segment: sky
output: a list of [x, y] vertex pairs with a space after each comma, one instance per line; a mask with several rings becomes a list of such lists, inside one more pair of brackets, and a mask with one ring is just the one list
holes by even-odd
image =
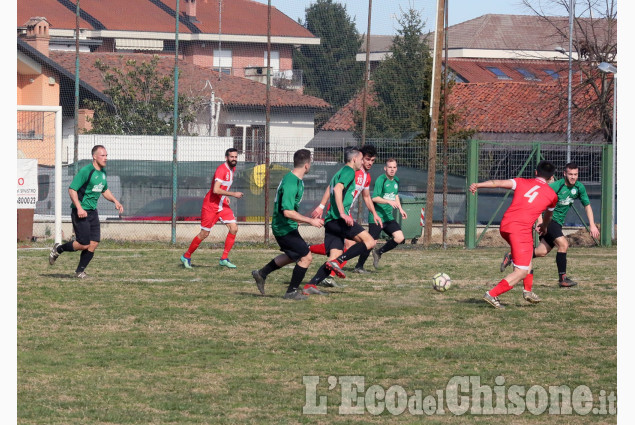
[[[399, 26], [396, 19], [402, 15], [401, 10], [406, 11], [411, 7], [420, 11], [425, 22], [425, 29], [431, 30], [435, 28], [437, 0], [372, 0], [371, 33], [378, 35], [394, 35]], [[487, 14], [532, 14], [521, 5], [521, 0], [448, 0], [448, 21], [450, 26], [459, 23]], [[368, 20], [368, 0], [333, 0], [345, 5], [348, 13], [355, 21], [359, 33], [366, 33]], [[294, 20], [305, 17], [305, 9], [311, 5], [316, 0], [271, 0], [271, 5], [281, 11]], [[255, 0], [261, 3], [267, 4], [269, 0]]]

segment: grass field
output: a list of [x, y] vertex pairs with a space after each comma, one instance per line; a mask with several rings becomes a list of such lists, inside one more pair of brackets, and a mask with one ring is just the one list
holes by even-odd
[[[500, 297], [507, 309], [497, 311], [481, 300], [483, 293], [505, 276], [498, 269], [504, 248], [424, 250], [417, 246], [402, 246], [383, 256], [379, 271], [365, 276], [348, 273], [347, 288], [329, 288], [329, 297], [313, 296], [304, 302], [281, 299], [291, 275], [290, 267], [273, 273], [267, 280], [267, 296], [260, 296], [249, 273], [269, 261], [278, 251], [260, 246], [236, 246], [230, 259], [239, 267], [233, 271], [217, 266], [220, 249], [203, 245], [193, 256], [193, 270], [185, 270], [178, 260], [185, 248], [166, 245], [120, 245], [105, 240], [87, 270], [90, 280], [71, 278], [80, 255], [64, 253], [53, 267], [48, 266], [48, 249], [19, 249], [17, 253], [18, 317], [18, 422], [24, 424], [205, 424], [372, 423], [583, 424], [616, 423], [615, 415], [573, 412], [572, 416], [548, 414], [559, 405], [550, 402], [546, 411], [536, 416], [529, 411], [530, 399], [521, 415], [467, 413], [457, 416], [439, 399], [459, 376], [472, 377], [498, 394], [509, 396], [515, 384], [538, 396], [548, 393], [550, 386], [567, 386], [572, 391], [587, 385], [594, 399], [593, 407], [601, 409], [601, 395], [617, 394], [617, 252], [615, 248], [571, 248], [569, 254], [569, 275], [580, 283], [578, 287], [563, 290], [557, 287], [554, 254], [535, 261], [535, 291], [544, 301], [534, 306], [523, 301], [520, 286]], [[347, 404], [349, 375], [364, 377], [364, 390], [354, 395], [371, 405], [360, 414], [340, 415], [340, 405]], [[404, 399], [381, 400], [382, 393], [402, 395], [415, 400], [418, 394], [432, 403], [420, 410], [401, 409]], [[431, 276], [440, 270], [453, 277], [453, 288], [444, 294], [431, 290]], [[322, 395], [326, 397], [327, 414], [303, 414], [303, 406], [319, 406]], [[473, 407], [478, 406], [473, 387], [461, 389]], [[316, 256], [306, 281], [325, 257]], [[441, 403], [444, 414], [426, 415]], [[373, 271], [371, 256], [366, 267]]]

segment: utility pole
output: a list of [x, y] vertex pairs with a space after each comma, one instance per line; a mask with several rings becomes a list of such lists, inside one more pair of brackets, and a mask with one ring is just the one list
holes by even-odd
[[[361, 146], [365, 146], [366, 136], [367, 106], [367, 101], [370, 70], [370, 62], [369, 58], [370, 46], [371, 24], [372, 0], [369, 0], [368, 11], [368, 18], [366, 38], [366, 55], [365, 60], [364, 83], [362, 95], [362, 125]], [[357, 221], [361, 223], [362, 217], [362, 197], [358, 198], [357, 215]]]
[[266, 115], [265, 138], [265, 178], [264, 189], [265, 193], [264, 230], [264, 240], [265, 244], [269, 245], [269, 192], [270, 174], [269, 170], [270, 160], [270, 95], [271, 73], [270, 65], [271, 57], [271, 0], [268, 0], [267, 25], [267, 73], [266, 96]]
[[75, 175], [79, 171], [78, 154], [79, 145], [78, 140], [79, 131], [78, 126], [79, 102], [80, 90], [79, 91], [80, 77], [79, 45], [80, 29], [79, 23], [80, 19], [80, 0], [77, 0], [76, 7], [76, 19], [75, 42], [76, 59], [75, 66], [75, 88], [74, 111], [74, 154], [73, 163], [74, 161]]
[[428, 176], [426, 199], [426, 205], [424, 247], [428, 247], [431, 243], [432, 223], [433, 219], [435, 180], [437, 148], [437, 139], [439, 110], [441, 87], [441, 61], [443, 50], [444, 30], [445, 0], [438, 0], [437, 11], [435, 39], [434, 56], [432, 75], [433, 85], [432, 89], [431, 116], [429, 143]]

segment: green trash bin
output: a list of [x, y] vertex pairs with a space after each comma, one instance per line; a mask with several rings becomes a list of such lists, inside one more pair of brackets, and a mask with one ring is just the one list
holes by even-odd
[[[406, 213], [408, 217], [405, 221], [402, 218], [400, 212], [396, 209], [393, 210], [393, 216], [403, 231], [405, 239], [410, 239], [411, 243], [415, 244], [422, 234], [423, 226], [421, 226], [421, 209], [425, 207], [425, 197], [421, 198], [407, 199], [400, 199], [401, 206]], [[381, 238], [388, 238], [388, 235], [382, 232]]]

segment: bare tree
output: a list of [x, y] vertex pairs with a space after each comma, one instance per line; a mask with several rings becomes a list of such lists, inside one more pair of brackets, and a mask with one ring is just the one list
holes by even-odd
[[[574, 7], [573, 15], [572, 52], [574, 75], [572, 79], [572, 116], [581, 119], [593, 116], [599, 121], [605, 141], [612, 142], [613, 84], [606, 79], [614, 77], [598, 71], [597, 67], [601, 62], [616, 63], [617, 47], [617, 0], [573, 0]], [[569, 40], [569, 28], [570, 0], [522, 0], [523, 5], [550, 24], [554, 31], [554, 36], [562, 40]], [[565, 99], [562, 105], [567, 105], [567, 93], [566, 88], [558, 94]]]

